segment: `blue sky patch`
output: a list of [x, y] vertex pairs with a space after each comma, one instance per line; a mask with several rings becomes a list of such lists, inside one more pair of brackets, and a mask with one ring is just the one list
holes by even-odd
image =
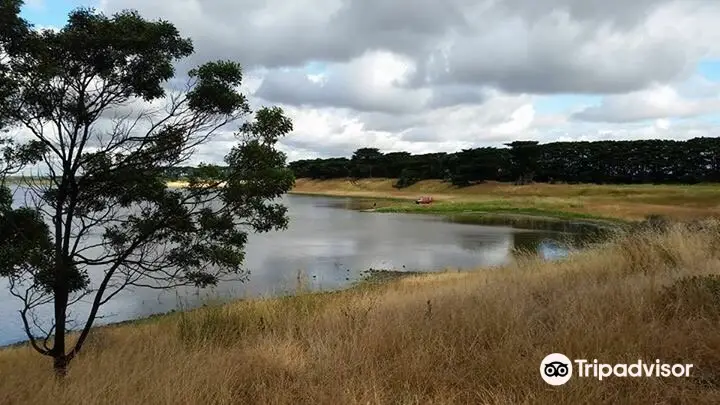
[[48, 27], [50, 26], [60, 28], [66, 24], [68, 15], [70, 11], [79, 7], [92, 7], [95, 3], [90, 1], [72, 0], [26, 0], [21, 12], [21, 16], [37, 27]]
[[540, 96], [536, 99], [534, 105], [537, 113], [542, 114], [557, 114], [566, 113], [572, 110], [587, 106], [599, 105], [601, 102], [601, 96], [578, 95], [570, 94], [564, 94], [566, 95]]
[[711, 60], [706, 60], [699, 63], [697, 69], [698, 73], [710, 80], [715, 81], [720, 81], [720, 59], [709, 59]]
[[307, 74], [313, 75], [322, 74], [326, 72], [327, 70], [327, 64], [322, 62], [314, 61], [306, 64], [304, 69]]

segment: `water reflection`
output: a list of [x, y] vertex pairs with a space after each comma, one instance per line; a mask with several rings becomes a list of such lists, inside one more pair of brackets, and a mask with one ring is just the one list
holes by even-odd
[[[500, 265], [507, 262], [515, 249], [536, 250], [546, 257], [561, 257], [563, 250], [562, 245], [550, 243], [559, 239], [560, 234], [534, 231], [521, 231], [505, 227], [495, 227], [450, 223], [436, 217], [408, 214], [366, 213], [342, 208], [355, 206], [354, 200], [303, 196], [286, 196], [283, 201], [288, 207], [291, 220], [287, 231], [253, 235], [248, 239], [245, 268], [250, 272], [247, 281], [228, 281], [207, 289], [184, 288], [171, 291], [161, 291], [139, 288], [123, 291], [101, 309], [102, 322], [116, 322], [198, 305], [209, 299], [221, 299], [293, 293], [298, 285], [298, 274], [303, 275], [312, 290], [324, 290], [342, 288], [359, 279], [364, 271], [370, 269], [404, 269], [410, 271], [435, 271], [447, 268], [471, 268]], [[24, 339], [18, 314], [19, 303], [7, 293], [5, 279], [0, 282], [0, 345]], [[85, 319], [88, 309], [88, 303], [79, 303], [71, 315], [77, 319]], [[94, 286], [98, 285], [102, 272], [89, 275]], [[48, 317], [51, 312], [49, 306], [39, 311], [40, 317]]]
[[537, 248], [537, 252], [539, 256], [546, 260], [557, 260], [565, 258], [569, 255], [571, 248], [564, 244], [554, 240], [548, 239], [544, 239], [538, 244]]

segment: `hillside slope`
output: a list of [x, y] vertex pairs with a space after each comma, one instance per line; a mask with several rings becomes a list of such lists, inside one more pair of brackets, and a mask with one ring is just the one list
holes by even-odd
[[699, 185], [600, 185], [534, 184], [521, 186], [492, 182], [459, 188], [438, 180], [425, 180], [400, 190], [393, 188], [394, 179], [365, 179], [354, 181], [343, 179], [324, 180], [298, 179], [292, 192], [299, 194], [377, 198], [415, 199], [422, 195], [431, 195], [439, 203], [478, 203], [478, 211], [488, 205], [497, 206], [505, 204], [509, 209], [538, 209], [628, 220], [640, 220], [649, 215], [661, 215], [680, 220], [704, 218], [710, 216], [720, 216], [720, 186], [715, 184]]

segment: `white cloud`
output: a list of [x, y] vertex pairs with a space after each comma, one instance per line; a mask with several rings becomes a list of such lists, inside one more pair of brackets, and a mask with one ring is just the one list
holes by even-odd
[[[700, 59], [720, 56], [720, 4], [715, 0], [423, 0], [298, 0], [291, 3], [275, 0], [240, 0], [232, 2], [217, 0], [101, 0], [99, 7], [110, 12], [133, 7], [149, 18], [164, 18], [176, 24], [182, 34], [193, 38], [197, 54], [180, 64], [179, 70], [212, 59], [236, 59], [247, 68], [243, 90], [249, 94], [252, 106], [281, 104], [293, 118], [295, 131], [281, 143], [290, 158], [347, 156], [359, 147], [374, 146], [386, 151], [403, 150], [418, 153], [455, 150], [470, 146], [497, 145], [517, 139], [562, 140], [677, 138], [717, 135], [718, 130], [695, 117], [720, 112], [720, 84], [692, 74]], [[541, 114], [534, 108], [538, 94], [545, 98], [556, 94], [593, 94], [603, 96], [600, 105], [571, 107], [568, 114]], [[202, 160], [220, 160], [232, 144], [232, 138], [224, 135], [215, 145], [200, 150]], [[311, 61], [322, 68], [306, 69]]]
[[601, 105], [587, 108], [573, 115], [574, 119], [597, 122], [626, 122], [650, 119], [683, 118], [715, 113], [720, 113], [720, 92], [713, 97], [708, 97], [692, 99], [681, 97], [675, 88], [668, 86], [655, 86], [650, 89], [619, 95], [605, 97]]
[[260, 85], [255, 95], [268, 101], [315, 107], [341, 107], [350, 108], [360, 111], [376, 111], [409, 112], [421, 110], [430, 99], [431, 91], [422, 89], [410, 89], [402, 87], [408, 76], [414, 70], [413, 61], [386, 51], [373, 51], [364, 54], [348, 62], [329, 65], [324, 73], [309, 75], [302, 69], [278, 69], [269, 71]]

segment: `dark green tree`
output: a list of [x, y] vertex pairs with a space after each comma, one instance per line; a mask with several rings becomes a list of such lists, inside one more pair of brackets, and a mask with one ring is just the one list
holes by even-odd
[[10, 78], [9, 64], [10, 56], [18, 54], [19, 50], [24, 44], [24, 39], [28, 37], [30, 27], [27, 22], [20, 18], [19, 14], [22, 1], [18, 0], [0, 0], [0, 131], [4, 131], [11, 122], [7, 112], [2, 109], [11, 98], [12, 93], [14, 92], [13, 83]]
[[[17, 17], [20, 1], [0, 0], [0, 22], [12, 21], [18, 35], [3, 35], [2, 81], [11, 88], [0, 101], [0, 116], [33, 138], [29, 143], [7, 147], [4, 165], [14, 169], [36, 161], [33, 172], [43, 176], [43, 182], [30, 180], [25, 194], [31, 204], [14, 209], [8, 188], [3, 188], [0, 200], [0, 274], [9, 280], [10, 292], [25, 304], [20, 314], [32, 348], [52, 358], [57, 375], [64, 376], [69, 362], [81, 351], [102, 306], [129, 285], [162, 289], [186, 285], [208, 286], [224, 278], [243, 277], [244, 248], [248, 233], [284, 228], [287, 224], [286, 208], [274, 201], [292, 187], [295, 178], [285, 164], [286, 156], [275, 148], [279, 138], [292, 131], [292, 124], [279, 108], [262, 108], [253, 114], [244, 96], [237, 91], [242, 79], [240, 65], [231, 61], [208, 62], [190, 71], [184, 85], [172, 87], [175, 62], [193, 53], [191, 40], [181, 37], [175, 27], [167, 21], [147, 21], [131, 10], [108, 16], [84, 8], [71, 12], [66, 26], [58, 31], [22, 30], [27, 25]], [[237, 144], [226, 154], [224, 169], [209, 164], [192, 171], [187, 189], [168, 189], [164, 177], [168, 169], [187, 165], [197, 148], [211, 140], [231, 124], [238, 123]], [[71, 345], [67, 341], [69, 308], [83, 298], [92, 302], [88, 313], [83, 317], [77, 341]], [[53, 320], [45, 326], [34, 323], [33, 312], [41, 305], [53, 306]]]
[[416, 183], [421, 179], [418, 173], [412, 169], [407, 169], [403, 169], [397, 181], [393, 185], [393, 187], [400, 189], [408, 187]]
[[352, 176], [358, 178], [363, 178], [376, 176], [381, 177], [384, 175], [377, 173], [377, 168], [382, 168], [381, 164], [383, 155], [377, 148], [362, 148], [355, 151], [350, 162], [353, 166], [353, 171]]
[[470, 184], [497, 179], [502, 168], [507, 165], [508, 158], [506, 150], [491, 148], [478, 148], [474, 149], [466, 149], [454, 154], [451, 163], [453, 167], [450, 178], [452, 184], [461, 187], [469, 186]]
[[512, 173], [516, 179], [516, 184], [527, 184], [531, 182], [536, 174], [538, 166], [538, 162], [540, 155], [540, 148], [537, 141], [516, 141], [505, 145], [510, 147], [510, 153], [511, 169]]
[[519, 184], [535, 181], [548, 182], [615, 184], [642, 183], [683, 183], [720, 182], [720, 137], [710, 138], [696, 138], [685, 141], [665, 140], [554, 142], [541, 145], [533, 141], [521, 141], [508, 144], [510, 148], [485, 147], [461, 150], [455, 153], [413, 154], [405, 152], [391, 152], [377, 157], [377, 149], [367, 148], [359, 149], [354, 159], [338, 158], [294, 161], [290, 165], [296, 176], [323, 179], [347, 177], [348, 171], [358, 177], [369, 177], [368, 161], [372, 161], [372, 175], [378, 177], [398, 178], [397, 186], [403, 187], [423, 179], [440, 179], [447, 180], [460, 187], [486, 181], [515, 182]]

